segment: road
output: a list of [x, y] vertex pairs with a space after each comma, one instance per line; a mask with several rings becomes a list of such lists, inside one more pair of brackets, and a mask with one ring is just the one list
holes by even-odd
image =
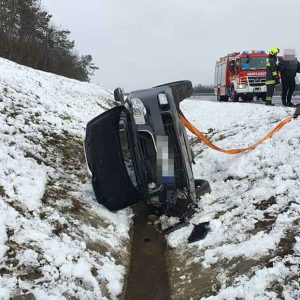
[[[209, 95], [201, 95], [199, 96], [192, 96], [191, 98], [195, 100], [201, 100], [217, 102], [216, 97], [217, 96]], [[282, 106], [281, 99], [281, 97], [280, 96], [277, 96], [273, 97], [273, 103], [277, 106]], [[292, 103], [296, 104], [300, 104], [300, 96], [296, 96], [292, 98]], [[255, 100], [253, 101], [247, 101], [247, 103], [252, 103], [264, 105], [264, 102], [260, 100]], [[241, 100], [240, 103], [242, 102]]]

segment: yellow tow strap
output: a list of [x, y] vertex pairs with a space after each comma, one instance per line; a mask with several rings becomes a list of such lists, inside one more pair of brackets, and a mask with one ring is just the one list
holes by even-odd
[[191, 132], [196, 135], [199, 140], [203, 142], [209, 147], [217, 151], [222, 152], [228, 154], [237, 154], [249, 151], [254, 149], [258, 146], [262, 144], [269, 139], [273, 137], [274, 134], [278, 132], [288, 123], [295, 117], [293, 116], [289, 116], [287, 117], [278, 124], [275, 128], [259, 141], [253, 145], [246, 148], [232, 149], [227, 150], [219, 148], [219, 147], [215, 145], [200, 131], [196, 128], [188, 121], [180, 109], [179, 112], [179, 116], [182, 122], [187, 129]]

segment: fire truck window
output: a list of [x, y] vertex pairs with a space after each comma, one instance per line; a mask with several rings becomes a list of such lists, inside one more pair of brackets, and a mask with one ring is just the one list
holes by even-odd
[[220, 84], [222, 84], [223, 70], [223, 65], [224, 64], [220, 65], [219, 81]]
[[225, 63], [220, 66], [222, 66], [221, 79], [221, 85], [224, 86], [226, 82], [226, 65]]
[[249, 62], [248, 64], [247, 62], [242, 65], [243, 66], [243, 70], [249, 70], [250, 68]]
[[216, 75], [215, 79], [216, 81], [216, 85], [220, 84], [219, 80], [220, 74], [219, 76], [220, 72], [220, 65], [217, 65], [216, 68]]
[[217, 65], [215, 69], [215, 85], [219, 84], [218, 83], [218, 72], [219, 66]]
[[266, 65], [267, 58], [265, 57], [257, 57], [253, 58], [242, 58], [241, 61], [242, 70], [264, 70]]

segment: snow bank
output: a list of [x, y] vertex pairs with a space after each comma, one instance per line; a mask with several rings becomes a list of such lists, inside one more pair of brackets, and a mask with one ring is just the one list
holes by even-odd
[[[287, 300], [299, 298], [299, 254], [300, 176], [300, 118], [286, 125], [278, 134], [255, 150], [244, 154], [230, 155], [219, 153], [196, 141], [194, 135], [190, 135], [196, 157], [194, 172], [196, 178], [204, 178], [211, 183], [212, 193], [203, 197], [199, 203], [201, 210], [193, 219], [194, 223], [209, 221], [211, 230], [205, 239], [182, 250], [191, 228], [184, 228], [170, 235], [169, 243], [188, 257], [186, 264], [195, 264], [191, 279], [203, 270], [208, 274], [214, 274], [213, 278], [218, 288], [213, 292], [207, 293], [208, 299], [267, 299], [285, 296]], [[182, 109], [190, 121], [203, 131], [220, 147], [227, 149], [244, 147], [255, 143], [276, 126], [279, 121], [294, 112], [292, 108], [274, 107], [243, 103], [217, 103], [205, 101], [183, 101]], [[199, 291], [193, 294], [197, 299], [204, 294]], [[239, 266], [244, 264], [251, 265], [244, 271]], [[186, 283], [186, 291], [190, 283]]]
[[112, 213], [96, 203], [84, 163], [82, 148], [85, 126], [88, 121], [113, 105], [110, 94], [96, 85], [85, 83], [38, 71], [18, 65], [7, 60], [0, 59], [0, 248], [0, 298], [5, 300], [16, 295], [31, 294], [37, 299], [67, 299], [73, 297], [84, 299], [115, 299], [122, 292], [124, 275], [127, 264], [129, 237], [130, 211]]

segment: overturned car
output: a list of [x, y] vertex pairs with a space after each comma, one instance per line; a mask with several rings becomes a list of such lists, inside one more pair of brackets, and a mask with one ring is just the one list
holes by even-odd
[[97, 201], [112, 211], [121, 209], [132, 205], [142, 200], [155, 203], [162, 212], [170, 216], [187, 217], [195, 207], [196, 198], [202, 194], [210, 191], [208, 183], [203, 180], [195, 180], [192, 169], [193, 155], [185, 129], [179, 117], [178, 111], [180, 102], [192, 95], [192, 83], [188, 81], [179, 81], [144, 90], [135, 91], [129, 94], [126, 101], [120, 88], [115, 90], [115, 99], [119, 105], [103, 113], [89, 122], [86, 129], [85, 150], [88, 167], [92, 175], [92, 183]]

